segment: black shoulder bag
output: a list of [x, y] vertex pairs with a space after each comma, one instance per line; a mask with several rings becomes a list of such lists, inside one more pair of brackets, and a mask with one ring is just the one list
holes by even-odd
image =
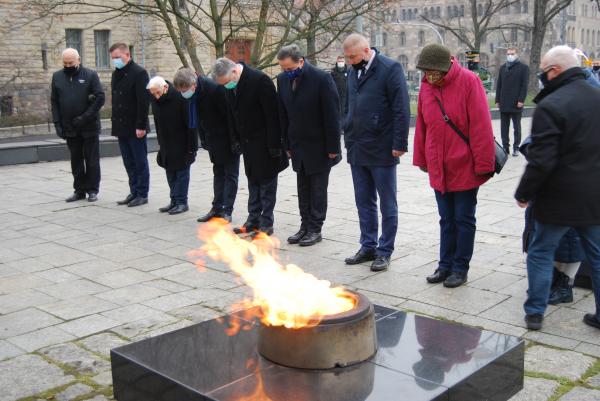
[[[494, 171], [497, 175], [501, 172], [508, 159], [508, 155], [500, 144], [494, 138], [495, 146], [495, 169]], [[456, 126], [447, 114], [439, 98], [435, 97], [436, 101], [439, 106], [444, 120], [461, 138], [468, 146], [470, 145], [469, 138], [465, 136], [461, 130]]]

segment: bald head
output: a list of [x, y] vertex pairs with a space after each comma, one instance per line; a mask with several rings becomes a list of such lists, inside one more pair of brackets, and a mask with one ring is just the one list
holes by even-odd
[[351, 34], [345, 39], [343, 43], [343, 47], [344, 49], [349, 48], [353, 48], [357, 47], [362, 48], [370, 48], [370, 45], [368, 39], [362, 35], [357, 33], [352, 33], [354, 34]]
[[63, 50], [62, 54], [63, 66], [66, 67], [78, 67], [81, 61], [80, 56], [77, 50], [72, 48], [68, 48], [64, 50]]
[[349, 64], [355, 65], [361, 63], [363, 60], [367, 62], [371, 59], [372, 55], [369, 42], [365, 36], [356, 33], [352, 33], [346, 38], [343, 43], [343, 47], [344, 55], [347, 60]]
[[565, 71], [575, 67], [579, 67], [581, 64], [575, 49], [568, 46], [556, 46], [549, 50], [543, 57], [540, 66], [541, 70], [546, 73], [548, 80], [553, 80]]

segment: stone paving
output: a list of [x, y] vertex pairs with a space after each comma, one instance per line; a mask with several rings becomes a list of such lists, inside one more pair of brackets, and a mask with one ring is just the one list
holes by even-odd
[[[157, 208], [168, 202], [168, 189], [163, 171], [155, 165], [155, 156], [150, 154], [152, 179], [149, 205], [136, 208], [119, 207], [114, 204], [127, 193], [126, 177], [120, 158], [102, 159], [102, 185], [99, 202], [67, 204], [62, 200], [70, 193], [71, 179], [68, 162], [0, 167], [0, 397], [0, 401], [25, 400], [108, 400], [112, 397], [109, 350], [114, 347], [225, 314], [229, 305], [241, 299], [247, 291], [224, 266], [212, 263], [204, 274], [197, 271], [186, 252], [198, 246], [195, 218], [211, 206], [211, 168], [206, 152], [201, 152], [191, 174], [190, 212], [176, 217], [157, 213]], [[522, 337], [528, 340], [525, 388], [512, 401], [563, 400], [600, 400], [600, 333], [582, 324], [583, 313], [593, 311], [594, 303], [590, 292], [576, 289], [575, 303], [550, 308], [542, 332], [529, 332], [524, 328], [522, 307], [527, 283], [520, 236], [523, 225], [523, 211], [515, 206], [512, 195], [524, 164], [523, 158], [511, 158], [504, 172], [482, 188], [479, 196], [477, 241], [468, 285], [454, 290], [425, 284], [425, 278], [436, 266], [438, 243], [438, 218], [434, 198], [425, 174], [410, 165], [412, 155], [407, 155], [398, 169], [398, 193], [400, 224], [391, 269], [376, 275], [365, 266], [344, 266], [343, 259], [356, 251], [359, 232], [349, 167], [345, 162], [332, 170], [329, 213], [322, 244], [306, 249], [282, 244], [281, 260], [295, 262], [319, 277], [360, 290], [378, 303]], [[287, 170], [280, 176], [275, 233], [283, 239], [295, 232], [299, 223], [293, 171]], [[243, 173], [233, 221], [243, 223], [248, 192]], [[524, 120], [525, 133], [531, 121]]]

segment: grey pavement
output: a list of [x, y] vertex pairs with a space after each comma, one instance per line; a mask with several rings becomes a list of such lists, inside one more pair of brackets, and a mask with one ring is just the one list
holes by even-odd
[[[206, 152], [201, 151], [192, 169], [189, 213], [171, 217], [156, 210], [168, 202], [168, 188], [163, 170], [156, 165], [155, 154], [151, 154], [151, 188], [149, 205], [136, 208], [119, 207], [114, 203], [127, 194], [127, 179], [120, 157], [103, 158], [100, 200], [96, 203], [80, 202], [68, 205], [63, 199], [72, 191], [68, 161], [0, 167], [0, 389], [0, 401], [47, 399], [106, 400], [112, 396], [109, 350], [114, 347], [222, 315], [248, 291], [225, 266], [209, 262], [207, 272], [199, 272], [187, 253], [198, 246], [196, 217], [209, 209], [212, 196], [212, 170]], [[283, 262], [293, 262], [321, 278], [362, 291], [377, 303], [527, 338], [525, 389], [512, 400], [600, 400], [600, 332], [583, 325], [582, 314], [593, 311], [594, 303], [590, 291], [577, 289], [574, 303], [549, 308], [543, 331], [533, 333], [524, 328], [522, 306], [527, 285], [521, 242], [524, 212], [515, 205], [512, 196], [525, 162], [522, 157], [510, 159], [504, 172], [482, 187], [479, 197], [476, 246], [468, 284], [456, 290], [425, 284], [425, 277], [435, 269], [438, 255], [439, 231], [436, 204], [425, 174], [412, 166], [410, 153], [404, 157], [398, 171], [398, 197], [400, 221], [393, 260], [388, 272], [374, 274], [367, 265], [345, 266], [342, 260], [356, 251], [359, 231], [350, 172], [345, 162], [334, 168], [330, 181], [329, 210], [322, 243], [305, 249], [285, 244], [284, 238], [298, 230], [299, 222], [294, 174], [289, 168], [280, 177], [275, 222], [276, 236], [283, 240], [279, 255]], [[244, 222], [248, 192], [243, 169], [233, 222]], [[529, 132], [530, 119], [525, 119], [523, 132]]]

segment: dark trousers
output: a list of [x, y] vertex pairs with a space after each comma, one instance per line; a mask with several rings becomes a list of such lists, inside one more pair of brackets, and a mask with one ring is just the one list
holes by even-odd
[[71, 168], [74, 179], [74, 188], [75, 192], [80, 194], [89, 193], [98, 193], [100, 183], [101, 175], [99, 153], [99, 138], [97, 134], [89, 137], [83, 137], [79, 136], [73, 137], [67, 137], [67, 144], [70, 152], [71, 160]]
[[327, 209], [327, 195], [330, 169], [323, 172], [307, 175], [302, 172], [297, 173], [297, 184], [299, 208], [301, 217], [301, 228], [310, 232], [320, 233], [326, 217]]
[[[396, 195], [397, 190], [396, 165], [379, 167], [371, 166], [357, 166], [351, 165], [351, 169], [354, 187], [355, 199], [358, 211], [361, 234], [360, 238], [361, 250], [367, 252], [376, 251], [377, 255], [384, 256], [390, 256], [393, 252], [398, 223], [398, 209]], [[382, 229], [381, 236], [377, 239], [379, 226], [378, 221], [377, 200], [379, 194], [380, 208], [382, 219]]]
[[167, 179], [170, 189], [170, 196], [172, 203], [179, 205], [187, 205], [188, 201], [188, 193], [190, 177], [190, 166], [186, 167], [186, 168], [178, 170], [174, 170], [166, 169], [166, 173]]
[[260, 181], [248, 180], [249, 190], [248, 209], [249, 215], [247, 221], [248, 225], [250, 226], [262, 228], [269, 228], [273, 227], [274, 221], [274, 213], [273, 213], [276, 201], [277, 183], [278, 179], [277, 176], [271, 179]]
[[232, 162], [225, 164], [213, 164], [213, 184], [214, 196], [212, 206], [214, 211], [222, 212], [228, 215], [232, 214], [238, 188], [238, 182], [240, 159], [240, 155], [235, 155]]
[[137, 196], [145, 198], [148, 196], [150, 175], [147, 157], [147, 146], [146, 135], [142, 138], [119, 137], [119, 146], [125, 168], [127, 172], [129, 181], [130, 193]]
[[510, 128], [510, 123], [512, 119], [514, 131], [514, 140], [513, 149], [518, 151], [521, 141], [521, 120], [522, 112], [501, 112], [501, 135], [503, 147], [508, 153], [510, 150], [510, 138], [509, 134]]
[[444, 270], [458, 272], [467, 272], [469, 268], [469, 264], [473, 254], [476, 229], [476, 220], [475, 216], [476, 210], [478, 188], [472, 190], [457, 192], [448, 192], [443, 194], [439, 191], [435, 191], [436, 200], [440, 217], [440, 254], [439, 269]]

